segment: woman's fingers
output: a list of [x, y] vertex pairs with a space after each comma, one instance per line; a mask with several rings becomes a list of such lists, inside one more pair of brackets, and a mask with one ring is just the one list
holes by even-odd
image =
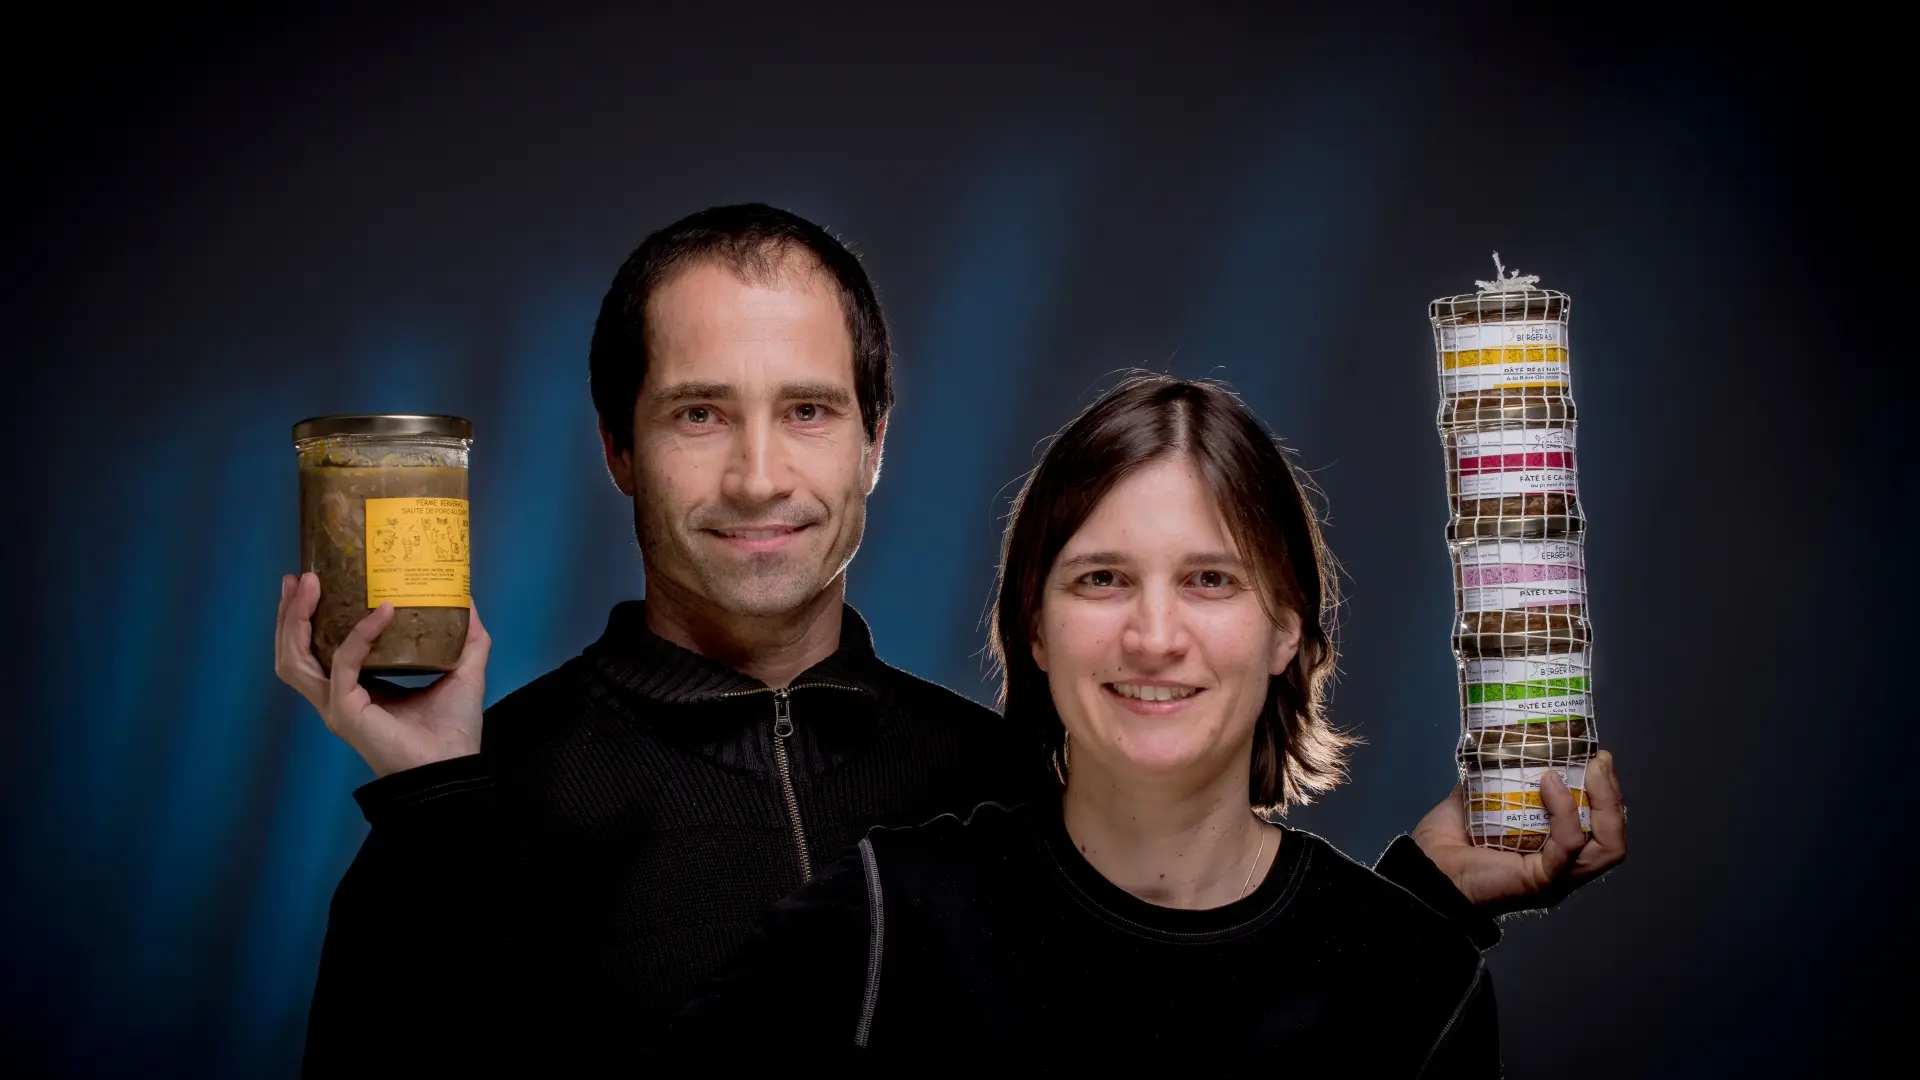
[[1626, 812], [1611, 753], [1602, 749], [1589, 764], [1587, 790], [1591, 806], [1590, 814], [1593, 839], [1599, 853], [1590, 852], [1581, 869], [1584, 876], [1597, 875], [1624, 860], [1626, 852]]
[[1550, 820], [1550, 831], [1546, 844], [1538, 854], [1538, 873], [1542, 887], [1559, 878], [1567, 871], [1586, 842], [1586, 835], [1582, 830], [1574, 797], [1557, 772], [1549, 771], [1541, 779], [1540, 792]]

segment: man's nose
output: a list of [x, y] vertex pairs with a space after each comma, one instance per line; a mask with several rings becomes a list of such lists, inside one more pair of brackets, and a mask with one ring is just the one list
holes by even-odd
[[791, 472], [784, 445], [771, 419], [764, 417], [750, 417], [736, 428], [735, 441], [725, 481], [725, 494], [732, 501], [743, 506], [756, 506], [783, 499], [791, 491]]

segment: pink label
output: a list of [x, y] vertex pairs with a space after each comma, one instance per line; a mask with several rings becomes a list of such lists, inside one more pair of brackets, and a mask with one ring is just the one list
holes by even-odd
[[1578, 542], [1493, 540], [1464, 543], [1457, 550], [1462, 610], [1467, 612], [1507, 610], [1586, 603], [1583, 549]]

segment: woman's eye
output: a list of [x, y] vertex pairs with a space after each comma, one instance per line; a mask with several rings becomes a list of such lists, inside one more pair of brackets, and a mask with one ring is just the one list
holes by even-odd
[[1223, 572], [1217, 571], [1201, 571], [1196, 576], [1196, 583], [1201, 589], [1212, 590], [1224, 588], [1231, 584], [1231, 578]]
[[1103, 588], [1112, 587], [1116, 582], [1116, 576], [1112, 570], [1096, 570], [1085, 575], [1082, 580], [1088, 585], [1097, 588]]

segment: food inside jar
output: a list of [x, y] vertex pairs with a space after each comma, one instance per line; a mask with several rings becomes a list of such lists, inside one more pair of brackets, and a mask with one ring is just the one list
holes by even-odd
[[1467, 732], [1460, 750], [1461, 762], [1468, 768], [1508, 767], [1583, 762], [1589, 759], [1597, 749], [1595, 741], [1588, 737], [1586, 718], [1573, 718], [1550, 724], [1530, 724], [1480, 729]]
[[[371, 610], [368, 605], [366, 499], [427, 498], [467, 499], [468, 472], [465, 468], [412, 465], [403, 467], [313, 464], [303, 460], [300, 468], [302, 568], [318, 575], [322, 592], [313, 620], [312, 648], [323, 669], [329, 671], [336, 648]], [[375, 675], [442, 674], [455, 668], [466, 641], [470, 613], [467, 607], [396, 606], [392, 623], [377, 638], [362, 670]]]
[[1584, 619], [1569, 618], [1564, 625], [1550, 630], [1543, 626], [1538, 629], [1471, 631], [1460, 629], [1454, 635], [1455, 647], [1463, 657], [1478, 658], [1565, 654], [1587, 649], [1591, 641], [1590, 629]]
[[1563, 609], [1584, 607], [1580, 605], [1562, 605], [1555, 608], [1544, 609], [1467, 612], [1460, 614], [1459, 635], [1465, 636], [1508, 635], [1540, 635], [1548, 638], [1572, 640], [1577, 634], [1583, 641], [1590, 630], [1578, 611], [1569, 613]]

